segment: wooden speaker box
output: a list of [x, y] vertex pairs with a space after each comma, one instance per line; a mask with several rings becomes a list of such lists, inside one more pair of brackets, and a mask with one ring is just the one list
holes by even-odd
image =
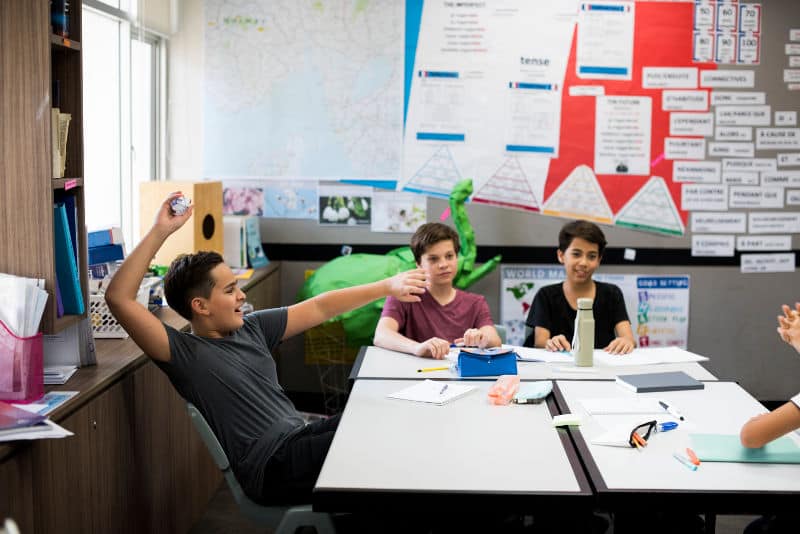
[[222, 255], [224, 253], [222, 203], [222, 185], [221, 181], [196, 182], [152, 181], [140, 183], [140, 232], [143, 237], [151, 227], [156, 213], [160, 205], [171, 192], [180, 191], [191, 201], [194, 207], [193, 215], [185, 225], [169, 237], [153, 259], [154, 264], [169, 265], [176, 256], [183, 253], [191, 253], [199, 251], [215, 251]]

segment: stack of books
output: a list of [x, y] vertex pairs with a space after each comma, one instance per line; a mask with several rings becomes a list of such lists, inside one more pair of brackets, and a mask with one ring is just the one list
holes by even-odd
[[92, 278], [102, 279], [105, 275], [109, 274], [107, 264], [113, 264], [119, 260], [123, 260], [125, 255], [124, 248], [124, 241], [121, 228], [117, 227], [88, 232], [88, 256], [90, 269], [92, 272]]
[[63, 365], [61, 366], [45, 366], [43, 370], [44, 382], [45, 385], [60, 385], [65, 384], [68, 379], [77, 371], [77, 365]]

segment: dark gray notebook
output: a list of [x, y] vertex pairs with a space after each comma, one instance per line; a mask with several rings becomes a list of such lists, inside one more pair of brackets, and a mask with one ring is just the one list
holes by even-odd
[[704, 384], [681, 371], [673, 372], [649, 373], [641, 374], [621, 375], [617, 376], [616, 382], [622, 386], [627, 388], [637, 393], [683, 390], [704, 389]]

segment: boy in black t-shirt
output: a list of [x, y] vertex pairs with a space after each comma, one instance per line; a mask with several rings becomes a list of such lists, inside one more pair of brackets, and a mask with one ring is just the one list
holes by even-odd
[[565, 282], [544, 287], [537, 292], [525, 324], [534, 329], [523, 345], [555, 351], [568, 351], [571, 347], [578, 298], [593, 298], [593, 313], [595, 321], [595, 346], [613, 354], [628, 354], [636, 347], [632, 329], [620, 289], [616, 285], [593, 281], [592, 275], [599, 266], [606, 243], [602, 230], [596, 224], [586, 221], [577, 220], [564, 225], [559, 234], [558, 261], [565, 266]]

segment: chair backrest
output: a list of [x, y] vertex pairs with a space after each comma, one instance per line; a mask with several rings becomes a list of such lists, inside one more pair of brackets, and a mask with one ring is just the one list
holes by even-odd
[[495, 329], [497, 332], [499, 336], [502, 343], [505, 344], [507, 341], [507, 332], [505, 326], [501, 324], [494, 324]]
[[187, 403], [187, 408], [192, 422], [198, 433], [211, 454], [214, 461], [220, 470], [224, 472], [229, 469], [230, 464], [226, 454], [220, 443], [203, 416], [195, 406], [191, 403]]
[[222, 472], [228, 486], [243, 515], [260, 524], [274, 527], [280, 524], [289, 506], [263, 506], [256, 503], [247, 496], [233, 473], [227, 456], [219, 441], [198, 409], [191, 403], [187, 402], [187, 409], [193, 424], [210, 453], [215, 463]]

